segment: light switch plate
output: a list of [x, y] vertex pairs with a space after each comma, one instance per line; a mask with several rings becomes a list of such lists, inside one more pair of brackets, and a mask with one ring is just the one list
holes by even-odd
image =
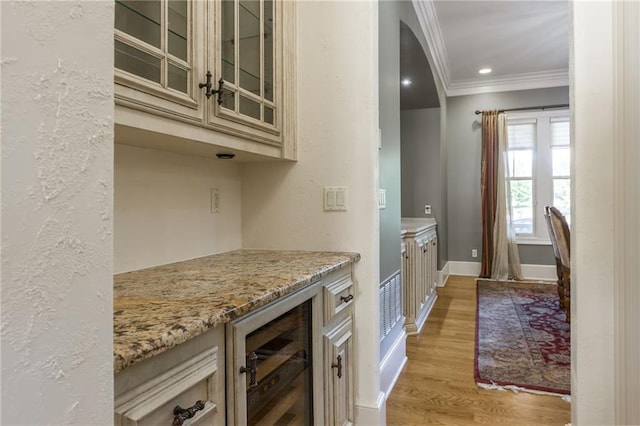
[[347, 211], [347, 188], [339, 186], [332, 186], [330, 187], [325, 187], [323, 195], [324, 211]]
[[384, 189], [379, 189], [378, 198], [378, 205], [379, 209], [385, 209], [386, 207], [386, 190]]

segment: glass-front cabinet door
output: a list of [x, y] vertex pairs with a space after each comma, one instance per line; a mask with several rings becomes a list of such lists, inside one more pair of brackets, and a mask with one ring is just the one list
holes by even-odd
[[[295, 132], [295, 2], [291, 0], [115, 0], [114, 58], [115, 62], [115, 103], [128, 109], [116, 108], [116, 124], [169, 134], [184, 139], [207, 143], [234, 151], [243, 151], [275, 158], [296, 159]], [[200, 127], [176, 127], [175, 123], [159, 122], [158, 116]], [[139, 115], [135, 110], [153, 115]], [[208, 128], [212, 132], [202, 132], [202, 127]]]
[[220, 113], [231, 114], [251, 123], [262, 125], [266, 128], [275, 127], [274, 113], [275, 109], [274, 96], [274, 2], [269, 0], [221, 0], [220, 71], [226, 88]]
[[286, 85], [292, 83], [285, 75], [283, 65], [284, 59], [282, 55], [285, 44], [283, 28], [286, 24], [287, 13], [286, 9], [294, 7], [285, 0], [221, 0], [209, 4], [210, 8], [209, 30], [215, 32], [216, 37], [208, 37], [215, 42], [210, 48], [212, 56], [215, 60], [215, 73], [216, 81], [223, 80], [223, 96], [209, 105], [208, 119], [211, 126], [220, 126], [237, 131], [252, 138], [268, 144], [279, 145], [283, 144], [283, 121], [290, 118], [282, 105], [293, 102], [284, 97], [288, 91]]
[[203, 112], [199, 84], [200, 79], [206, 79], [201, 71], [203, 43], [196, 35], [196, 27], [203, 13], [202, 2], [186, 0], [115, 0], [115, 38], [114, 42], [115, 80], [117, 84], [116, 99], [121, 101], [134, 103], [192, 120], [202, 121]]

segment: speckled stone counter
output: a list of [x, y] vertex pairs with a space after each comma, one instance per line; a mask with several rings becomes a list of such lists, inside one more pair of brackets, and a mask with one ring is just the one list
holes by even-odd
[[114, 275], [114, 372], [118, 372], [136, 363], [165, 351], [216, 326], [248, 313], [273, 301], [319, 280], [331, 272], [358, 261], [361, 255], [353, 253], [253, 250], [239, 250], [230, 252]]

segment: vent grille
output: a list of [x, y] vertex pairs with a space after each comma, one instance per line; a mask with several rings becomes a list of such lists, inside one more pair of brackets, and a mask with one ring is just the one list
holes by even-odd
[[380, 340], [387, 336], [393, 328], [403, 318], [402, 305], [402, 283], [400, 270], [391, 277], [382, 284], [379, 289], [380, 295]]

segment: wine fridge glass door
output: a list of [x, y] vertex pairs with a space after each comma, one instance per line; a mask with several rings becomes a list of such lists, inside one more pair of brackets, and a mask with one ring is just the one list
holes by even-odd
[[297, 425], [312, 424], [312, 355], [310, 338], [311, 334], [311, 301], [308, 300], [246, 336], [245, 345], [245, 377], [248, 425], [271, 424], [293, 424]]
[[317, 342], [319, 330], [312, 325], [321, 323], [321, 302], [317, 288], [303, 290], [232, 324], [229, 330], [228, 341], [232, 343], [233, 366], [228, 370], [230, 382], [231, 410], [231, 423], [242, 425], [272, 425], [276, 424], [311, 425], [318, 421], [322, 422], [322, 394], [320, 368], [314, 369], [314, 363], [321, 361], [321, 342]]

